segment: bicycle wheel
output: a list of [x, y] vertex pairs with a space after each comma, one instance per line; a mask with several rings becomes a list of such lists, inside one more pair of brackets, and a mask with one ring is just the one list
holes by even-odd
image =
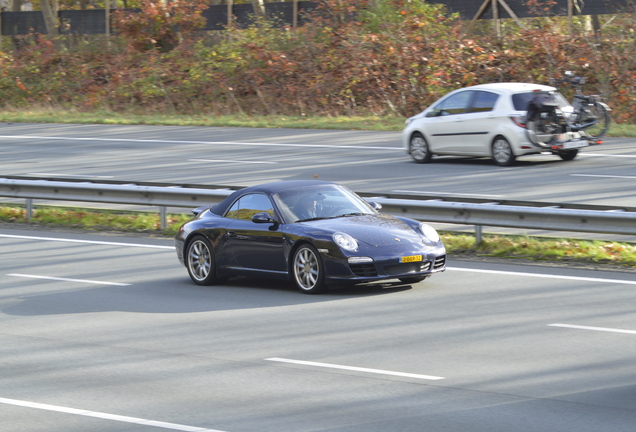
[[603, 104], [597, 102], [582, 108], [581, 123], [586, 123], [597, 120], [593, 125], [584, 129], [585, 134], [591, 139], [596, 140], [602, 137], [607, 133], [610, 123], [610, 116], [608, 111]]

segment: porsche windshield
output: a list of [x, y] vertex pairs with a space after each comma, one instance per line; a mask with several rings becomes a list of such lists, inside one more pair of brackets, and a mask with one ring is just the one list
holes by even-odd
[[373, 214], [377, 213], [368, 204], [348, 189], [335, 185], [316, 186], [292, 189], [283, 191], [273, 195], [274, 200], [285, 221], [289, 223], [308, 220], [332, 218], [363, 214]]

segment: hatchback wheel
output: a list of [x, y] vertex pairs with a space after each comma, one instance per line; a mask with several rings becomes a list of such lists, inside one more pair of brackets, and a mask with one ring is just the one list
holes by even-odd
[[578, 149], [570, 149], [572, 150], [563, 151], [558, 153], [562, 160], [567, 161], [569, 161], [574, 160], [578, 153]]
[[431, 153], [427, 142], [423, 135], [417, 132], [412, 135], [410, 142], [410, 154], [413, 160], [417, 163], [427, 163], [431, 161], [432, 157], [432, 153]]
[[323, 266], [319, 252], [311, 245], [307, 244], [299, 247], [294, 254], [293, 261], [292, 260], [294, 282], [301, 292], [309, 294], [315, 294], [325, 292], [326, 288], [324, 281], [324, 273]]
[[492, 148], [492, 156], [494, 160], [498, 165], [503, 166], [510, 166], [514, 164], [516, 157], [513, 152], [510, 143], [504, 138], [499, 136], [493, 141]]
[[186, 267], [191, 278], [197, 285], [210, 285], [217, 282], [215, 260], [210, 242], [205, 237], [197, 236], [188, 245], [186, 256]]

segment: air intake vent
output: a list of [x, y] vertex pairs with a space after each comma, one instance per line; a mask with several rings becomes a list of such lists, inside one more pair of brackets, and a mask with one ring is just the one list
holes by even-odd
[[350, 264], [351, 271], [357, 276], [366, 277], [374, 277], [378, 275], [377, 271], [373, 263], [363, 263], [361, 264]]
[[444, 267], [445, 265], [446, 255], [444, 255], [436, 258], [434, 264], [434, 270], [438, 270]]

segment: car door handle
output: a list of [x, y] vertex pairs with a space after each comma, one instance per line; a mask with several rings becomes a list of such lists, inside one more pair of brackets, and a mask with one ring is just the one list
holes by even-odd
[[229, 231], [226, 234], [226, 236], [229, 238], [236, 238], [237, 236], [235, 232]]

